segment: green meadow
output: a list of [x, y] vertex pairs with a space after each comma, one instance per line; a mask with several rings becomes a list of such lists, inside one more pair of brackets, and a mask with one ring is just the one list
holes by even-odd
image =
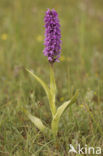
[[[100, 147], [103, 151], [103, 1], [101, 0], [50, 0], [0, 0], [0, 156], [80, 156], [83, 154], [78, 154], [68, 153], [69, 149], [69, 144], [71, 144], [76, 148], [77, 143], [84, 147], [86, 145], [89, 147]], [[25, 69], [27, 68], [31, 70], [45, 81], [49, 86], [49, 64], [47, 58], [43, 55], [44, 43], [44, 15], [47, 8], [54, 9], [58, 12], [61, 26], [62, 46], [60, 61], [54, 64], [55, 76], [57, 87], [56, 106], [58, 107], [65, 101], [70, 99], [74, 94], [77, 89], [79, 89], [79, 95], [76, 102], [72, 106], [68, 108], [62, 116], [59, 125], [59, 131], [55, 140], [50, 136], [42, 134], [33, 124], [23, 112], [23, 108], [27, 109], [31, 114], [40, 118], [46, 126], [50, 127], [51, 119], [51, 113], [46, 95], [43, 89], [40, 85]], [[93, 156], [92, 152], [89, 156]]]

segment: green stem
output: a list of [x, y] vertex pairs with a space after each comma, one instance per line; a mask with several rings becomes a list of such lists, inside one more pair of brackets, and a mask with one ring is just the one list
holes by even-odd
[[54, 73], [53, 68], [53, 64], [50, 64], [50, 87], [51, 99], [49, 100], [50, 104], [52, 107], [51, 112], [52, 110], [52, 116], [54, 116], [56, 112], [55, 98], [56, 96], [56, 86]]

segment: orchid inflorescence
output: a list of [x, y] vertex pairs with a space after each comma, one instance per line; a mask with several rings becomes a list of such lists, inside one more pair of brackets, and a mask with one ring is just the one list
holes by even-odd
[[44, 19], [45, 23], [45, 44], [44, 42], [45, 47], [44, 52], [43, 50], [45, 56], [48, 56], [48, 61], [51, 63], [58, 61], [60, 56], [61, 50], [61, 45], [60, 47], [61, 41], [60, 39], [61, 37], [60, 27], [58, 15], [56, 11], [53, 8], [52, 10], [48, 9], [47, 11]]
[[57, 12], [53, 9], [52, 10], [48, 9], [47, 11], [44, 19], [45, 23], [45, 44], [44, 42], [45, 47], [44, 52], [43, 50], [44, 55], [48, 57], [48, 59], [50, 66], [50, 87], [41, 79], [32, 72], [31, 71], [27, 69], [27, 70], [41, 85], [44, 89], [48, 98], [49, 102], [49, 104], [52, 116], [51, 129], [45, 126], [39, 118], [32, 115], [26, 109], [25, 112], [28, 117], [41, 132], [46, 133], [47, 131], [47, 130], [51, 133], [52, 133], [54, 137], [56, 137], [58, 130], [58, 126], [60, 118], [63, 113], [71, 104], [75, 103], [76, 100], [78, 95], [78, 91], [76, 91], [75, 95], [69, 100], [65, 102], [60, 106], [57, 109], [56, 106], [56, 94], [57, 92], [55, 80], [53, 68], [54, 63], [57, 61], [59, 61], [59, 59], [61, 51], [61, 36], [59, 20]]

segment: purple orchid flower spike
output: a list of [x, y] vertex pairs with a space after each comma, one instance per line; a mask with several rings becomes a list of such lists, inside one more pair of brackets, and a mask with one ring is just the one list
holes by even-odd
[[52, 10], [48, 9], [46, 12], [45, 19], [44, 17], [45, 25], [45, 44], [44, 42], [45, 47], [44, 52], [43, 50], [44, 55], [48, 57], [48, 60], [51, 64], [57, 61], [58, 63], [59, 61], [59, 59], [61, 51], [61, 34], [59, 21], [57, 12], [53, 9]]

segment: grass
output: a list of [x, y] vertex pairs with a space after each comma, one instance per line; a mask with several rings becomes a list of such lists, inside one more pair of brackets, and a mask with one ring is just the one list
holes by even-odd
[[[80, 0], [76, 1], [70, 0], [45, 1], [39, 0], [32, 1], [24, 0], [0, 0], [0, 156], [67, 156], [70, 142], [75, 147], [78, 141], [84, 148], [85, 144], [94, 147], [100, 147], [103, 149], [103, 86], [103, 43], [102, 35], [103, 37], [103, 0], [98, 1], [94, 0], [89, 1], [85, 0], [84, 1]], [[81, 91], [77, 102], [66, 111], [61, 119], [59, 126], [59, 131], [57, 139], [55, 140], [40, 133], [24, 114], [22, 113], [21, 108], [25, 107], [34, 114], [42, 119], [47, 126], [50, 126], [51, 116], [46, 96], [40, 85], [26, 72], [25, 68], [31, 69], [49, 84], [49, 68], [47, 59], [43, 54], [44, 25], [43, 20], [45, 12], [47, 8], [55, 8], [59, 14], [61, 24], [62, 36], [62, 54], [60, 63], [55, 63], [55, 76], [58, 89], [57, 100], [57, 106], [61, 105], [63, 101], [68, 100], [74, 93], [77, 88]]]

